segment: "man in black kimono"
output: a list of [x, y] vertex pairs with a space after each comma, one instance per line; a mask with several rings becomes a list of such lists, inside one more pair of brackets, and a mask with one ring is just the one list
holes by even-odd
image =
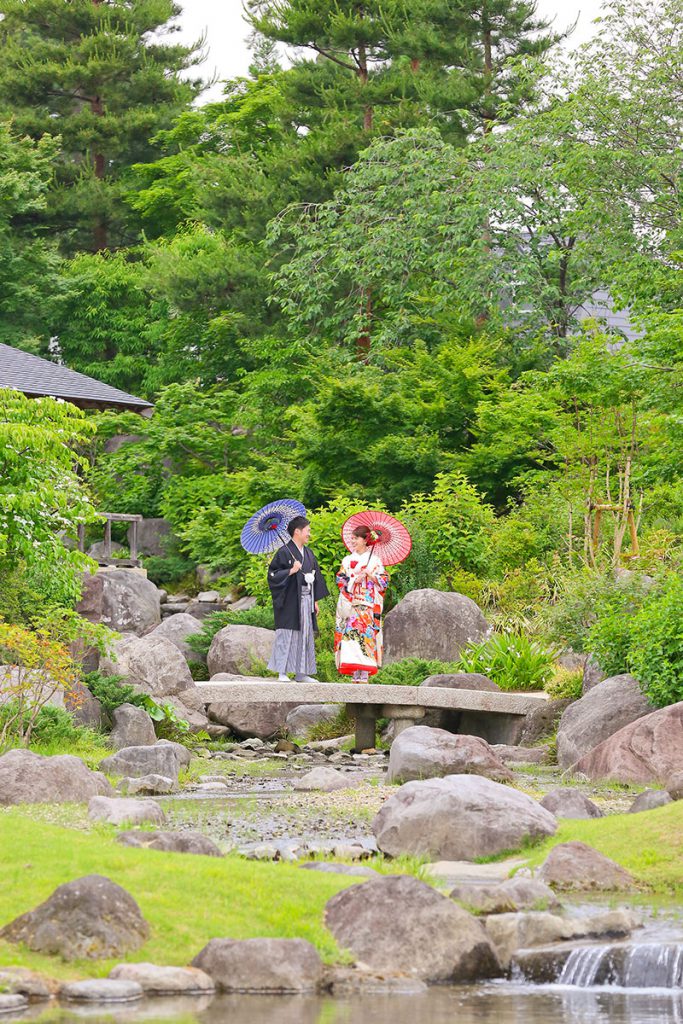
[[318, 601], [329, 593], [315, 556], [307, 546], [310, 536], [310, 520], [298, 515], [287, 525], [291, 540], [275, 553], [268, 570], [268, 581], [272, 596], [276, 631], [273, 652], [267, 668], [277, 672], [280, 681], [289, 681], [288, 674], [293, 673], [296, 682], [318, 682], [314, 677], [316, 669], [314, 634], [317, 630]]

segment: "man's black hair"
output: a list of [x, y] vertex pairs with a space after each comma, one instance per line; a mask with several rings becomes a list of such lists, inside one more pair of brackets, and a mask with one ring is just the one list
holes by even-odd
[[294, 532], [298, 529], [302, 529], [306, 526], [310, 524], [310, 520], [303, 516], [295, 516], [288, 524], [287, 528], [290, 535], [292, 538], [294, 536]]

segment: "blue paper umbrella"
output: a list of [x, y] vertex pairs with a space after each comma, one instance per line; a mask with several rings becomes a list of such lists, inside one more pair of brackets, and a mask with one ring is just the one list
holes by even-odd
[[252, 515], [243, 528], [240, 539], [244, 549], [251, 554], [261, 554], [269, 552], [290, 539], [290, 535], [287, 531], [287, 525], [295, 516], [306, 516], [306, 508], [299, 502], [292, 499], [281, 499], [268, 504]]

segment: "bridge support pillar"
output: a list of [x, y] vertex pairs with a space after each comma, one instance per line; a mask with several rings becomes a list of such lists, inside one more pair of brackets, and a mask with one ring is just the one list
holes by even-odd
[[355, 748], [356, 752], [375, 747], [376, 735], [377, 705], [347, 704], [347, 710], [350, 716], [355, 719]]
[[386, 704], [381, 706], [380, 713], [381, 717], [390, 719], [394, 724], [393, 734], [394, 738], [406, 729], [417, 724], [425, 715], [425, 708], [417, 706], [405, 705]]

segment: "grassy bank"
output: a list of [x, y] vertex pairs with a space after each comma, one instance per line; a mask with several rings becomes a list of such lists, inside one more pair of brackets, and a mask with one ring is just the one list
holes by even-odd
[[[147, 943], [127, 960], [186, 965], [211, 937], [296, 937], [310, 940], [327, 960], [339, 959], [339, 950], [321, 922], [326, 901], [339, 890], [357, 882], [354, 878], [300, 870], [297, 866], [251, 862], [230, 856], [222, 859], [127, 848], [115, 843], [113, 835], [84, 833], [30, 819], [18, 809], [0, 810], [0, 926], [46, 899], [59, 884], [93, 873], [105, 875], [125, 888], [136, 899], [152, 931]], [[0, 941], [0, 964], [21, 964], [60, 977], [105, 976], [116, 961], [81, 961], [68, 964]]]
[[562, 820], [555, 836], [537, 847], [530, 856], [528, 864], [534, 868], [543, 861], [554, 845], [572, 840], [579, 840], [595, 848], [631, 872], [638, 882], [660, 896], [673, 896], [683, 899], [683, 800], [643, 813], [612, 815], [602, 818], [586, 820]]

